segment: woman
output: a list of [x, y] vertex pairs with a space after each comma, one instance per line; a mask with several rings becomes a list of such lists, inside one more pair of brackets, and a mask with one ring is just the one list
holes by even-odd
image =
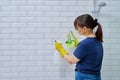
[[[60, 50], [64, 51], [61, 53], [64, 58], [68, 63], [72, 64], [76, 63], [75, 74], [75, 80], [101, 80], [101, 70], [103, 55], [103, 48], [102, 44], [103, 40], [103, 35], [101, 26], [97, 21], [97, 19], [94, 20], [91, 15], [87, 14], [85, 14], [80, 16], [79, 16], [75, 19], [74, 24], [75, 28], [81, 36], [82, 35], [86, 37], [86, 38], [80, 42], [77, 46], [77, 47], [74, 52], [73, 55], [68, 54], [68, 53], [61, 45], [61, 49], [56, 48], [58, 51], [62, 51]], [[95, 34], [93, 30], [96, 26], [97, 26], [98, 26], [96, 31]], [[60, 48], [60, 46], [58, 47]]]

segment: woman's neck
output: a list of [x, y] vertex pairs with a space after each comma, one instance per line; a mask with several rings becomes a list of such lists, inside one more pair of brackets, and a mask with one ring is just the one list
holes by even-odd
[[85, 35], [85, 37], [96, 37], [95, 34], [88, 34], [90, 35]]
[[84, 34], [85, 37], [96, 37], [96, 36], [92, 30], [89, 31]]

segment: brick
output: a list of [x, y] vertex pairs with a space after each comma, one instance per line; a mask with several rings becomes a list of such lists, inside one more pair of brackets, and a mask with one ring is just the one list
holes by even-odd
[[39, 6], [44, 5], [44, 2], [46, 1], [38, 0], [34, 1], [36, 0], [29, 0], [28, 2], [27, 0], [27, 5], [30, 6]]
[[52, 11], [57, 12], [61, 12], [68, 11], [69, 7], [68, 9], [68, 6], [52, 6]]
[[52, 7], [53, 6], [43, 6], [39, 5], [41, 6], [36, 6], [35, 9], [35, 11], [43, 12], [47, 12], [51, 11]]
[[10, 5], [14, 6], [12, 5], [17, 6], [23, 6], [27, 4], [27, 1], [25, 0], [21, 1], [21, 0], [20, 1], [16, 0], [17, 1], [14, 0], [12, 1], [10, 1]]
[[7, 23], [12, 22], [10, 23], [17, 22], [18, 22], [18, 18], [16, 17], [2, 17], [2, 21], [3, 23]]
[[0, 1], [0, 5], [3, 6], [8, 6], [10, 3], [10, 1], [6, 0], [2, 1]]
[[26, 23], [29, 22], [34, 22], [35, 21], [35, 17], [20, 17], [18, 21], [21, 23], [26, 22]]
[[18, 11], [16, 12], [17, 11], [13, 11], [9, 13], [11, 15], [9, 16], [16, 17], [20, 17], [25, 16], [23, 17], [27, 16], [27, 12]]
[[28, 12], [33, 11], [35, 10], [35, 6], [30, 6], [24, 5], [26, 6], [18, 6], [18, 11], [25, 11], [23, 12], [30, 11]]
[[20, 28], [27, 27], [27, 24], [23, 22], [24, 23], [20, 23], [18, 22], [16, 23], [12, 23], [11, 22], [10, 27], [15, 28]]
[[50, 0], [46, 1], [44, 1], [44, 5], [51, 6], [56, 6], [60, 5], [60, 1]]
[[2, 31], [3, 34], [9, 34], [14, 33], [18, 33], [18, 28], [3, 28]]
[[0, 17], [9, 17], [10, 15], [9, 11], [4, 11], [0, 12]]

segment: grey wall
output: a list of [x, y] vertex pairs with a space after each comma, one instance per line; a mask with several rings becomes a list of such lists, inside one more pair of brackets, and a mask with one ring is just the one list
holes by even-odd
[[[74, 29], [73, 24], [74, 19], [78, 16], [85, 13], [90, 13], [90, 15], [93, 8], [93, 0], [0, 0], [0, 80], [74, 80], [74, 65], [71, 65], [67, 63], [57, 55], [54, 46], [54, 40], [59, 40], [64, 43], [65, 39], [66, 41], [65, 35], [67, 32], [71, 30], [80, 38], [80, 37]], [[120, 78], [120, 58], [119, 60], [120, 54], [120, 47], [119, 49], [120, 41], [120, 26], [119, 28], [120, 22], [120, 0], [100, 0], [97, 2], [106, 2], [107, 6], [101, 9], [99, 20], [103, 28], [104, 36], [104, 57], [102, 71], [102, 79], [105, 80], [119, 80]]]

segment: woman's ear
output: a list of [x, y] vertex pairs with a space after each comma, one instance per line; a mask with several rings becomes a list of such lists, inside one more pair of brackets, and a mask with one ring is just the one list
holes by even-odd
[[85, 33], [87, 31], [87, 27], [85, 26], [83, 28]]

